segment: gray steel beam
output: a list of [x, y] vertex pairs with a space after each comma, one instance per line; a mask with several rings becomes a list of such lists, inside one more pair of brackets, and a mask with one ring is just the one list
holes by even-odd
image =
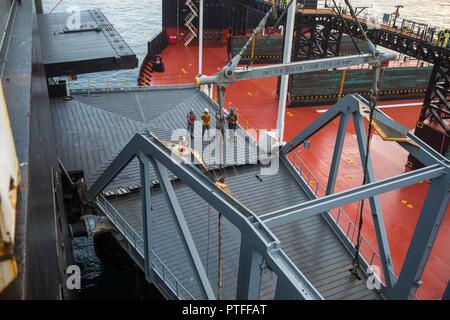
[[260, 297], [260, 292], [262, 276], [262, 270], [263, 258], [261, 254], [255, 250], [248, 239], [242, 234], [241, 241], [237, 285], [236, 300], [258, 300]]
[[265, 260], [270, 267], [277, 276], [277, 278], [283, 285], [283, 296], [279, 295], [278, 297], [290, 300], [296, 299], [309, 300], [323, 300], [323, 297], [319, 294], [311, 283], [305, 278], [300, 280], [297, 275], [301, 273], [293, 263], [281, 249], [268, 251], [264, 258]]
[[394, 288], [386, 291], [386, 295], [392, 299], [408, 299], [412, 297], [419, 286], [424, 269], [440, 227], [448, 205], [450, 180], [448, 174], [433, 179], [429, 189], [414, 233], [408, 249], [398, 281]]
[[122, 170], [125, 167], [133, 160], [135, 156], [138, 156], [138, 150], [133, 142], [136, 139], [132, 139], [119, 154], [114, 159], [107, 168], [102, 174], [95, 182], [88, 191], [87, 196], [88, 200], [91, 201], [103, 191], [108, 185]]
[[450, 161], [416, 136], [412, 133], [408, 133], [407, 137], [413, 142], [413, 144], [409, 143], [399, 143], [402, 147], [418, 160], [425, 165], [435, 164], [436, 163], [442, 163], [449, 167]]
[[316, 214], [320, 214], [333, 208], [337, 208], [343, 205], [354, 202], [405, 187], [419, 182], [424, 180], [436, 178], [446, 172], [446, 168], [437, 164], [432, 166], [423, 168], [418, 170], [364, 185], [331, 195], [324, 196], [324, 197], [307, 202], [260, 216], [263, 222], [270, 228], [274, 228], [306, 218]]
[[279, 241], [261, 220], [253, 213], [221, 189], [212, 181], [195, 167], [181, 163], [181, 159], [174, 155], [155, 137], [150, 134], [146, 136], [137, 133], [124, 149], [98, 179], [87, 193], [92, 201], [119, 172], [126, 164], [119, 162], [118, 158], [127, 163], [140, 151], [149, 156], [154, 160], [159, 162], [175, 175], [203, 199], [209, 203], [234, 225], [240, 230], [241, 234], [245, 234], [252, 243], [254, 247], [262, 256], [272, 270], [279, 276], [284, 274], [288, 275], [287, 279], [291, 284], [291, 288], [297, 290], [299, 297], [303, 299], [323, 299], [319, 292], [315, 289], [290, 259], [284, 253], [279, 247]]
[[352, 114], [348, 112], [344, 112], [341, 116], [334, 150], [331, 165], [328, 181], [326, 193], [328, 195], [334, 193], [337, 177], [338, 172], [339, 170], [342, 153], [347, 129], [349, 120]]
[[443, 300], [449, 301], [450, 299], [450, 281], [449, 281], [442, 297], [442, 301]]
[[[380, 257], [385, 279], [386, 287], [391, 287], [396, 283], [396, 278], [392, 261], [387, 234], [386, 230], [380, 201], [378, 196], [373, 196], [368, 199], [370, 204], [373, 222], [379, 251], [380, 251]], [[362, 117], [359, 113], [354, 113], [353, 117], [355, 129], [360, 155], [361, 163], [365, 162], [367, 147], [367, 134], [364, 125], [364, 121]], [[369, 154], [369, 158], [367, 164], [367, 180], [363, 183], [372, 183], [376, 181], [371, 158]]]
[[197, 249], [193, 238], [190, 232], [188, 225], [182, 212], [181, 206], [179, 204], [175, 191], [164, 166], [159, 162], [151, 159], [155, 171], [160, 182], [161, 189], [165, 197], [170, 210], [172, 214], [187, 256], [189, 260], [196, 279], [204, 298], [210, 300], [214, 300], [216, 299], [210, 282], [200, 256]]
[[145, 261], [144, 270], [146, 278], [149, 283], [153, 283], [152, 260], [152, 256], [151, 252], [152, 248], [152, 239], [151, 198], [150, 164], [150, 159], [144, 154], [139, 155], [140, 166], [140, 170], [141, 188], [140, 192], [142, 207], [143, 228], [144, 248], [144, 259]]
[[343, 98], [335, 105], [331, 108], [323, 115], [295, 137], [291, 141], [287, 142], [285, 146], [283, 146], [282, 151], [285, 154], [287, 154], [298, 147], [300, 145], [306, 140], [320, 130], [337, 117], [344, 112], [353, 112], [359, 110], [359, 101], [352, 96], [348, 95]]

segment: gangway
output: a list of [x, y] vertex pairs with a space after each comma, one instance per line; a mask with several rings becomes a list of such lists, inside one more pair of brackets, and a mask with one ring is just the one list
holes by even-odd
[[[126, 243], [125, 247], [147, 273], [147, 278], [161, 288], [174, 293], [170, 297], [181, 299], [205, 298], [209, 281], [214, 297], [217, 266], [217, 232], [212, 232], [209, 245], [205, 230], [209, 224], [215, 231], [217, 209], [225, 215], [223, 267], [223, 299], [246, 298], [369, 299], [410, 297], [427, 256], [428, 248], [435, 234], [435, 227], [447, 205], [447, 187], [443, 188], [447, 180], [448, 162], [408, 132], [409, 142], [398, 142], [430, 166], [386, 181], [377, 181], [347, 192], [317, 199], [315, 192], [292, 160], [293, 150], [312, 134], [343, 113], [358, 118], [367, 102], [359, 96], [348, 96], [280, 151], [282, 162], [277, 175], [257, 178], [261, 164], [248, 164], [226, 170], [231, 196], [220, 189], [203, 173], [193, 166], [173, 163], [166, 145], [160, 142], [168, 138], [164, 130], [155, 124], [165, 118], [169, 128], [183, 128], [185, 113], [190, 104], [200, 110], [210, 106], [214, 116], [218, 107], [197, 89], [178, 89], [178, 102], [170, 90], [141, 90], [121, 93], [120, 105], [128, 100], [130, 107], [126, 110], [119, 107], [116, 93], [98, 92], [91, 96], [74, 94], [74, 101], [55, 101], [54, 117], [60, 138], [58, 148], [64, 162], [70, 162], [69, 170], [82, 169], [99, 179], [89, 179], [89, 196], [98, 206], [99, 212], [109, 217]], [[346, 269], [351, 265], [354, 244], [339, 223], [344, 217], [336, 218], [330, 211], [348, 201], [355, 201], [426, 179], [434, 181], [414, 235], [406, 263], [400, 272], [394, 272], [396, 284], [386, 288], [381, 274], [382, 286], [380, 291], [367, 289], [365, 273], [362, 281], [355, 280]], [[160, 181], [166, 180], [166, 192], [156, 186], [139, 190], [152, 190], [143, 197], [136, 193], [108, 199], [103, 192], [111, 180], [113, 185], [150, 185], [158, 175], [151, 160], [147, 162], [150, 179], [140, 181], [139, 162], [127, 161], [135, 154], [151, 156], [164, 167], [159, 169]], [[186, 222], [182, 233], [172, 218], [176, 214], [166, 200], [166, 193], [172, 194], [169, 198], [182, 209], [177, 216]], [[147, 117], [152, 110], [149, 103], [153, 103], [155, 94], [164, 106], [159, 119]], [[383, 269], [375, 248], [375, 260], [363, 256], [363, 271], [370, 270], [364, 267], [374, 264]], [[377, 117], [382, 125], [395, 125], [380, 112]], [[143, 214], [144, 203], [152, 206], [150, 221]], [[191, 233], [190, 253], [184, 249], [183, 239]], [[94, 148], [106, 152], [96, 159], [89, 148]], [[198, 278], [194, 274], [203, 274], [201, 264], [208, 277]], [[91, 146], [92, 138], [105, 146]], [[196, 250], [198, 254], [195, 264], [190, 257]], [[208, 223], [209, 202], [212, 206]], [[106, 128], [114, 123], [114, 131]], [[84, 123], [89, 115], [92, 122]], [[70, 148], [75, 141], [78, 148]], [[120, 175], [118, 171], [128, 163]], [[151, 221], [151, 230], [145, 222]], [[395, 127], [398, 132], [403, 132], [400, 127]], [[148, 229], [152, 237], [150, 243]]]

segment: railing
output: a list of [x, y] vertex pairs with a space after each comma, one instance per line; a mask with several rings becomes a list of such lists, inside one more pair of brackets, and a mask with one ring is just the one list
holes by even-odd
[[[371, 7], [358, 11], [359, 8], [355, 8], [358, 18], [365, 20], [369, 28], [376, 27], [392, 29], [394, 32], [408, 36], [413, 36], [432, 45], [437, 45], [439, 31], [446, 29], [419, 22], [414, 21], [408, 18], [401, 18], [398, 16], [394, 21], [391, 17], [395, 17], [395, 13], [388, 13], [386, 14], [382, 13], [370, 12]], [[333, 2], [329, 0], [323, 1], [324, 0], [318, 2], [318, 9], [322, 8], [329, 9], [335, 8]], [[345, 15], [350, 15], [348, 8], [344, 5], [338, 5], [339, 9]], [[387, 16], [389, 19], [386, 21]]]
[[[314, 173], [310, 170], [302, 159], [298, 151], [294, 150], [288, 155], [288, 158], [313, 193], [315, 197], [319, 198], [326, 195], [326, 188], [320, 181]], [[358, 228], [345, 211], [341, 208], [336, 208], [329, 211], [329, 215], [340, 228], [350, 242], [355, 245], [357, 240]], [[361, 235], [360, 255], [368, 264], [368, 266], [376, 265], [381, 266], [381, 258], [378, 253], [369, 241], [365, 237]]]
[[168, 43], [167, 32], [166, 34], [165, 28], [164, 30], [160, 30], [151, 40], [149, 40], [147, 45], [148, 47], [147, 55], [149, 58], [153, 58], [158, 55], [162, 53], [165, 48], [167, 47]]
[[[85, 77], [74, 80], [67, 79], [67, 85], [69, 93], [72, 92], [80, 92], [89, 94], [92, 92], [111, 92], [135, 90], [145, 90], [152, 87], [137, 86], [137, 77], [130, 76], [110, 75], [111, 76], [89, 77]], [[178, 86], [183, 87], [187, 85], [194, 85], [194, 80], [192, 76], [184, 75], [165, 76], [162, 74], [154, 76], [155, 87], [174, 86]]]
[[[139, 254], [145, 259], [144, 248], [144, 242], [143, 240], [114, 207], [103, 195], [99, 195], [97, 204], [113, 224]], [[179, 300], [194, 300], [194, 298], [182, 284], [178, 280], [153, 250], [151, 251], [152, 257], [152, 268], [164, 283]]]

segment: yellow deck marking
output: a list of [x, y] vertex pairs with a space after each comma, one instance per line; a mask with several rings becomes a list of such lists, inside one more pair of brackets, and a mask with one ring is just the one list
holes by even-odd
[[413, 205], [409, 204], [406, 206], [410, 209], [414, 208], [413, 207]]
[[254, 95], [250, 92], [248, 92], [246, 93], [250, 96], [252, 96]]
[[402, 200], [401, 203], [405, 205], [409, 204], [408, 203], [408, 201], [406, 200]]
[[188, 72], [183, 68], [181, 68], [181, 70], [184, 74], [188, 74]]
[[287, 112], [287, 114], [289, 117], [293, 117], [294, 116], [291, 112]]

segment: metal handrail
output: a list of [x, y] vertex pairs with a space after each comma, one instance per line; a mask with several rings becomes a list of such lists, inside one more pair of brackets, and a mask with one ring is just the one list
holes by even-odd
[[[308, 186], [316, 197], [326, 195], [326, 189], [314, 173], [312, 172], [301, 158], [298, 151], [294, 150], [289, 154], [288, 158], [302, 178], [306, 176], [303, 172], [303, 168], [307, 173], [308, 178], [306, 182]], [[353, 246], [354, 242], [356, 233], [357, 235], [358, 228], [349, 217], [347, 213], [340, 207], [330, 210], [329, 215], [333, 220], [339, 227], [344, 227], [344, 225], [339, 223], [341, 216], [347, 221], [348, 225], [345, 231], [343, 230], [347, 239], [348, 239]], [[378, 258], [378, 261], [381, 261], [381, 257], [369, 241], [361, 234], [361, 241], [366, 244], [369, 249], [369, 253], [368, 254], [361, 251], [359, 252], [366, 257], [361, 257], [367, 261], [369, 266], [373, 265], [375, 258]], [[316, 185], [315, 190], [311, 189], [311, 184]], [[332, 213], [337, 210], [336, 218]], [[300, 165], [296, 165], [296, 161], [300, 161]], [[319, 194], [319, 190], [323, 191], [323, 194]], [[293, 155], [294, 161], [292, 158]], [[350, 233], [352, 234], [350, 237]]]
[[[117, 210], [102, 194], [98, 198], [97, 204], [100, 208], [113, 224], [144, 259], [145, 259], [144, 250], [144, 242], [140, 235], [133, 229]], [[151, 250], [152, 258], [152, 268], [160, 278], [178, 299], [185, 300], [195, 300], [195, 299], [170, 270], [153, 250]], [[159, 267], [155, 262], [159, 263]]]

